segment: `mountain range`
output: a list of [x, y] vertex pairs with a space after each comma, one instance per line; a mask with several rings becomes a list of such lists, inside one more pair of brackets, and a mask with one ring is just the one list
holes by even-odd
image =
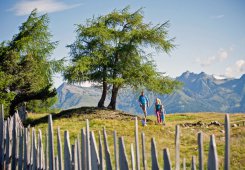
[[[156, 97], [160, 98], [165, 108], [167, 113], [201, 112], [215, 112], [234, 113], [241, 112], [245, 113], [245, 74], [238, 79], [232, 78], [226, 78], [207, 74], [203, 72], [198, 74], [187, 71], [175, 79], [183, 83], [183, 86], [179, 89], [175, 90], [171, 95], [161, 95], [146, 91], [145, 93], [149, 99], [150, 105], [148, 110], [149, 114], [154, 114], [154, 102]], [[83, 87], [64, 83], [57, 89], [58, 101], [54, 106], [55, 108], [66, 109], [84, 106], [96, 106], [101, 96], [101, 89], [94, 87]], [[119, 95], [117, 101], [117, 109], [136, 114], [142, 112], [137, 101], [141, 90], [135, 90], [128, 88], [124, 88], [119, 91]], [[106, 98], [106, 104], [109, 104], [109, 98]]]

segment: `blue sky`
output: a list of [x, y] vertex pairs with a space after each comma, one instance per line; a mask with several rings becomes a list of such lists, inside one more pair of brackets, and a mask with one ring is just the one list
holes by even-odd
[[[58, 58], [68, 57], [69, 50], [66, 45], [71, 44], [75, 39], [75, 24], [81, 24], [85, 23], [86, 19], [95, 16], [103, 15], [108, 13], [114, 9], [122, 9], [130, 4], [132, 12], [140, 8], [144, 7], [145, 22], [151, 22], [154, 24], [162, 23], [168, 20], [170, 21], [169, 36], [171, 38], [175, 37], [176, 48], [169, 54], [154, 53], [154, 58], [157, 64], [159, 71], [166, 72], [170, 77], [175, 77], [188, 70], [192, 72], [199, 73], [203, 71], [209, 74], [222, 75], [239, 78], [245, 71], [245, 0], [177, 0], [123, 0], [104, 0], [102, 1], [88, 0], [6, 0], [0, 2], [0, 42], [6, 40], [10, 40], [14, 34], [18, 33], [18, 27], [25, 21], [32, 10], [36, 7], [41, 13], [48, 13], [50, 20], [50, 30], [53, 35], [53, 41], [59, 41], [59, 45], [53, 53], [52, 58]], [[59, 74], [54, 77], [55, 86], [58, 87], [63, 81]]]

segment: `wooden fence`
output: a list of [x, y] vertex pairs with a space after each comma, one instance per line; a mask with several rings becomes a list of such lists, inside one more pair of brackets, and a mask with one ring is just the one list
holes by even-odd
[[[17, 113], [14, 116], [4, 120], [3, 106], [1, 104], [0, 117], [0, 170], [7, 169], [36, 169], [40, 170], [44, 169], [57, 170], [105, 170], [103, 169], [112, 170], [126, 170], [130, 169], [134, 170], [147, 169], [146, 153], [145, 148], [145, 134], [141, 133], [141, 142], [139, 142], [138, 125], [137, 116], [135, 119], [135, 145], [131, 144], [130, 155], [130, 159], [126, 153], [125, 145], [123, 137], [117, 137], [117, 133], [114, 131], [114, 148], [115, 164], [113, 165], [108, 143], [106, 130], [103, 128], [103, 140], [100, 131], [98, 144], [96, 143], [94, 132], [89, 130], [89, 121], [86, 119], [86, 128], [81, 129], [81, 137], [76, 139], [74, 145], [70, 145], [69, 132], [67, 131], [64, 132], [64, 146], [62, 144], [59, 127], [57, 130], [57, 156], [54, 152], [54, 134], [53, 129], [52, 116], [49, 114], [48, 125], [48, 130], [45, 135], [44, 144], [43, 142], [41, 129], [36, 132], [35, 128], [28, 128], [24, 127]], [[151, 140], [151, 164], [152, 170], [156, 170], [160, 169], [169, 170], [173, 169], [170, 154], [168, 147], [163, 149], [163, 165], [158, 164], [158, 159], [156, 142], [153, 137]], [[215, 136], [211, 134], [210, 140], [207, 166], [209, 170], [218, 170], [219, 168], [217, 151], [216, 149]], [[230, 128], [229, 117], [228, 113], [225, 117], [225, 148], [224, 170], [230, 170]], [[203, 135], [201, 131], [197, 136], [198, 142], [198, 159], [194, 156], [192, 157], [191, 168], [192, 170], [196, 169], [197, 159], [199, 170], [204, 170], [204, 161]], [[182, 168], [180, 165], [180, 129], [179, 125], [176, 125], [175, 138], [175, 170], [186, 169], [186, 158], [183, 159]], [[141, 159], [143, 167], [141, 167], [140, 161]], [[140, 148], [142, 152], [140, 153]]]

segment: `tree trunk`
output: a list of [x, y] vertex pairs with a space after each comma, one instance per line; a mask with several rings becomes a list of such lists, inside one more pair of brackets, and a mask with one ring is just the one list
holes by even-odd
[[119, 87], [118, 87], [115, 85], [113, 85], [112, 94], [110, 104], [108, 106], [109, 109], [116, 110], [116, 100], [118, 93]]
[[98, 107], [100, 108], [104, 108], [104, 103], [106, 98], [107, 92], [107, 82], [105, 81], [103, 81], [103, 86], [101, 98], [99, 102], [98, 103]]
[[51, 86], [51, 84], [50, 84], [45, 87], [46, 88], [39, 90], [41, 91], [26, 93], [21, 93], [17, 94], [13, 100], [12, 100], [10, 104], [10, 108], [9, 112], [10, 116], [13, 116], [15, 112], [16, 107], [21, 103], [23, 102], [27, 102], [33, 100], [41, 100], [46, 99], [50, 97], [54, 97], [57, 94], [56, 89], [49, 90]]

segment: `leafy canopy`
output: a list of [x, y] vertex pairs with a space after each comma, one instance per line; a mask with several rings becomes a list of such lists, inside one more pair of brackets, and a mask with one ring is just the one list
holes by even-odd
[[[55, 89], [51, 89], [52, 83], [52, 76], [55, 72], [60, 71], [63, 67], [63, 60], [51, 60], [51, 55], [57, 44], [57, 42], [52, 42], [51, 40], [52, 36], [48, 29], [49, 20], [47, 14], [39, 16], [37, 16], [37, 10], [33, 10], [28, 18], [19, 28], [19, 33], [13, 36], [11, 41], [2, 42], [0, 48], [0, 73], [4, 78], [4, 80], [0, 80], [0, 100], [7, 104], [10, 104], [10, 112], [13, 112], [16, 107], [19, 103], [28, 101], [36, 99], [39, 100], [43, 100], [56, 95]], [[3, 96], [10, 96], [6, 98]]]

